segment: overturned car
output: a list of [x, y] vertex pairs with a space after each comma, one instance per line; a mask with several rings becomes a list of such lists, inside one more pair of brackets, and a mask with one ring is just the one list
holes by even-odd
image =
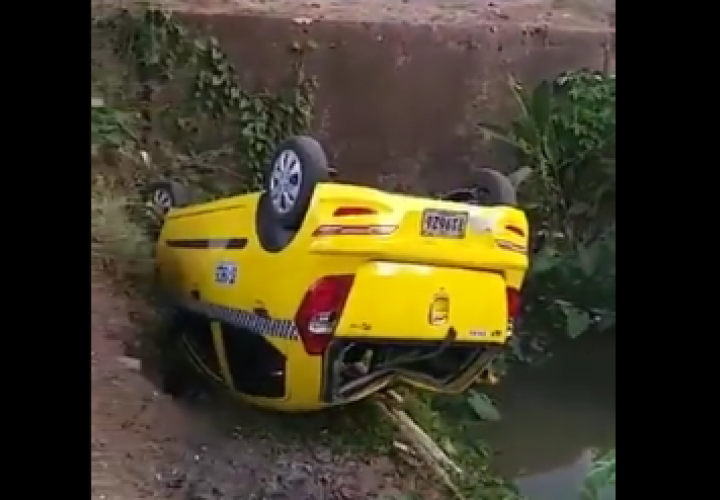
[[528, 226], [524, 213], [515, 207], [515, 192], [507, 178], [489, 169], [478, 172], [478, 197], [457, 192], [449, 201], [398, 195], [371, 188], [331, 182], [327, 159], [319, 143], [308, 137], [294, 137], [280, 144], [268, 169], [265, 191], [191, 205], [182, 187], [172, 182], [157, 182], [151, 189], [151, 199], [165, 215], [156, 248], [157, 280], [172, 313], [168, 329], [177, 347], [205, 374], [253, 404], [283, 411], [309, 411], [356, 401], [400, 381], [431, 391], [462, 392], [473, 382], [508, 341], [519, 305], [519, 291], [527, 269]]

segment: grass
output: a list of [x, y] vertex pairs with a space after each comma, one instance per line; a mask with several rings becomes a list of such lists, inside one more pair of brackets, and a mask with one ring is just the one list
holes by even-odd
[[149, 231], [133, 219], [131, 214], [141, 206], [140, 200], [124, 194], [120, 190], [107, 182], [105, 177], [96, 176], [92, 179], [91, 194], [91, 252], [93, 263], [99, 266], [116, 278], [124, 278], [130, 282], [146, 282], [151, 275], [153, 267], [152, 259], [153, 245]]
[[466, 500], [519, 500], [523, 498], [508, 481], [496, 475], [492, 470], [490, 461], [491, 451], [482, 439], [481, 427], [482, 423], [465, 402], [464, 397], [455, 396], [424, 394], [405, 390], [402, 391], [408, 413], [440, 446], [461, 468], [464, 472], [462, 477], [454, 477], [455, 481]]
[[280, 443], [286, 447], [301, 449], [326, 448], [338, 455], [372, 456], [377, 455], [386, 455], [392, 452], [394, 429], [388, 421], [384, 420], [371, 400], [362, 401], [354, 404], [311, 413], [285, 414], [263, 410], [240, 403], [228, 402], [226, 398], [222, 403], [225, 408], [233, 407], [229, 415], [232, 420], [233, 434], [238, 437], [247, 436], [259, 437]]

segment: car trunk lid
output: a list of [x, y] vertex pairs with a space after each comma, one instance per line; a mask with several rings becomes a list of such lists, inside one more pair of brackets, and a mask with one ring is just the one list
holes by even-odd
[[508, 336], [509, 306], [512, 299], [503, 274], [496, 271], [381, 261], [373, 261], [363, 265], [356, 275], [334, 334], [335, 338], [351, 338], [360, 342], [376, 340], [411, 342], [481, 342], [504, 343]]

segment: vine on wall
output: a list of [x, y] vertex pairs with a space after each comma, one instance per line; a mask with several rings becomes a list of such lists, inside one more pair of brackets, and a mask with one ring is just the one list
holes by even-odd
[[[155, 160], [163, 164], [163, 174], [180, 178], [219, 194], [257, 189], [261, 185], [263, 171], [277, 144], [289, 136], [307, 133], [313, 117], [314, 96], [317, 85], [316, 79], [305, 74], [302, 54], [294, 45], [287, 48], [298, 57], [291, 69], [287, 85], [279, 92], [244, 88], [239, 82], [237, 71], [215, 38], [202, 35], [185, 25], [171, 13], [154, 8], [138, 12], [123, 10], [92, 20], [93, 35], [108, 42], [93, 63], [93, 102], [102, 101], [102, 106], [92, 106], [92, 132], [94, 145], [115, 148], [131, 145], [150, 152]], [[112, 74], [122, 74], [121, 78], [109, 81]]]

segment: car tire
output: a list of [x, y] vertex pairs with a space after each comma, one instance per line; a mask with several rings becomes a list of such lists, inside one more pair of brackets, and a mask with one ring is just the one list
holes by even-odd
[[277, 222], [283, 229], [295, 231], [299, 229], [305, 216], [317, 183], [326, 182], [329, 178], [329, 167], [327, 157], [321, 145], [315, 139], [305, 136], [295, 136], [281, 143], [273, 156], [266, 179], [265, 188], [269, 201], [270, 208]]
[[151, 184], [146, 188], [146, 198], [149, 205], [159, 214], [163, 216], [172, 208], [178, 208], [186, 206], [190, 204], [190, 198], [186, 187], [175, 181], [159, 181]]
[[480, 168], [473, 174], [474, 182], [474, 189], [476, 197], [476, 204], [483, 206], [517, 206], [517, 195], [516, 190], [511, 181], [507, 176], [495, 170], [487, 168]]
[[187, 317], [184, 313], [172, 306], [160, 307], [158, 329], [153, 335], [154, 346], [158, 355], [158, 364], [160, 379], [160, 385], [164, 393], [176, 398], [185, 398], [190, 397], [197, 393], [200, 386], [199, 377], [187, 357], [188, 355], [184, 347], [183, 329], [188, 325]]

